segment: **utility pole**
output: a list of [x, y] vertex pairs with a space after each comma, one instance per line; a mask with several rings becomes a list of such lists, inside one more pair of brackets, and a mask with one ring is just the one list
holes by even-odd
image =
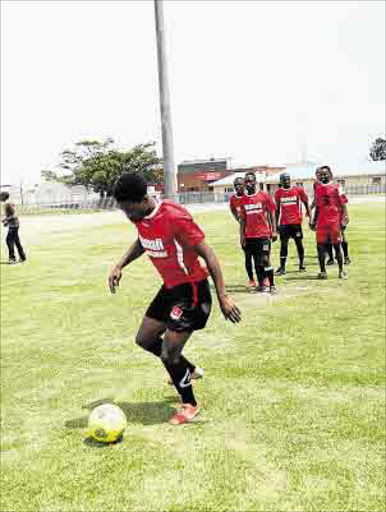
[[162, 0], [154, 0], [156, 31], [159, 85], [161, 121], [164, 170], [164, 192], [166, 197], [170, 199], [176, 199], [177, 189], [177, 180], [174, 162], [173, 136], [172, 132], [171, 113], [170, 98], [168, 80], [167, 68], [166, 47], [164, 21]]

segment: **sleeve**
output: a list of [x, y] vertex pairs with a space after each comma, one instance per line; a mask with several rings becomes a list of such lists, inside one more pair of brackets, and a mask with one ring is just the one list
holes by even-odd
[[343, 189], [341, 185], [339, 185], [338, 190], [339, 200], [341, 205], [347, 204], [348, 202], [347, 196], [345, 194]]
[[276, 209], [276, 205], [275, 201], [271, 195], [269, 193], [265, 192], [264, 191], [264, 196], [266, 200], [267, 206], [268, 209], [273, 213], [275, 213]]
[[179, 243], [183, 246], [194, 246], [204, 241], [205, 237], [204, 233], [201, 229], [195, 222], [191, 215], [186, 211], [180, 211], [172, 217], [171, 221], [173, 224], [173, 229], [175, 236]]
[[299, 187], [299, 195], [301, 200], [305, 202], [308, 202], [308, 197], [305, 191], [302, 187]]
[[239, 205], [239, 219], [241, 219], [245, 220], [246, 218], [246, 212], [245, 208], [244, 203], [242, 200], [241, 203]]

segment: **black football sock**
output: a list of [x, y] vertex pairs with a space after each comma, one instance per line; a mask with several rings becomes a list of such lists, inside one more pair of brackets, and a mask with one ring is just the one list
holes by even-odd
[[318, 258], [319, 262], [320, 270], [322, 272], [326, 272], [325, 259], [326, 248], [325, 245], [317, 245]]
[[343, 260], [342, 256], [341, 245], [339, 244], [335, 244], [334, 247], [336, 258], [339, 267], [339, 271], [342, 271], [343, 269]]
[[327, 252], [329, 260], [333, 260], [333, 249], [331, 244], [330, 243], [326, 243], [325, 246], [325, 251]]
[[265, 275], [268, 279], [271, 287], [274, 286], [274, 275], [273, 268], [271, 267], [267, 267], [263, 270], [265, 271]]
[[341, 244], [343, 251], [345, 260], [347, 258], [349, 258], [348, 253], [348, 245], [347, 241], [342, 241]]
[[[160, 358], [162, 350], [163, 339], [160, 337], [150, 346], [144, 349], [151, 353]], [[191, 374], [193, 373], [196, 367], [195, 365], [188, 360], [182, 355], [180, 355], [180, 361], [181, 361], [188, 367]]]
[[191, 374], [189, 369], [186, 364], [182, 361], [180, 357], [177, 363], [175, 362], [172, 363], [163, 361], [166, 368], [172, 380], [174, 385], [181, 397], [184, 404], [187, 403], [191, 404], [196, 407], [197, 403], [194, 396], [191, 380]]
[[286, 261], [288, 253], [288, 242], [283, 242], [281, 243], [280, 254], [280, 265], [284, 270], [286, 263]]
[[305, 253], [303, 244], [302, 239], [296, 239], [295, 237], [295, 242], [297, 249], [299, 261], [299, 266], [303, 266], [304, 262], [304, 257]]
[[265, 274], [264, 267], [262, 266], [257, 266], [256, 268], [256, 272], [259, 285], [262, 286], [264, 285], [264, 280]]
[[246, 251], [245, 252], [245, 266], [246, 270], [249, 280], [253, 280], [254, 279], [253, 272], [252, 258], [251, 254]]

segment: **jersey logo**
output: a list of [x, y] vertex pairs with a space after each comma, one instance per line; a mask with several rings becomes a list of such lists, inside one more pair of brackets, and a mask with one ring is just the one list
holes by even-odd
[[146, 239], [139, 235], [139, 238], [142, 246], [145, 250], [147, 255], [154, 258], [164, 258], [168, 256], [167, 252], [164, 247], [163, 242], [161, 238], [151, 239]]
[[171, 311], [170, 316], [173, 320], [179, 320], [181, 317], [183, 313], [182, 309], [177, 306], [174, 306]]

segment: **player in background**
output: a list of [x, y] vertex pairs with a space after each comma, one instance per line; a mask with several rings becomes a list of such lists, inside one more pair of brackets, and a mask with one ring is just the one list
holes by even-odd
[[266, 287], [264, 283], [266, 277], [269, 283], [269, 291], [274, 294], [276, 291], [274, 280], [274, 274], [270, 259], [271, 245], [271, 241], [277, 240], [275, 214], [275, 203], [267, 192], [256, 190], [256, 177], [254, 173], [247, 173], [245, 177], [245, 184], [246, 192], [241, 203], [240, 218], [240, 239], [241, 245], [245, 247], [246, 252], [251, 255], [254, 261], [258, 284], [257, 291], [261, 292], [266, 291]]
[[[234, 180], [234, 185], [235, 193], [231, 195], [230, 200], [230, 209], [234, 217], [239, 224], [240, 220], [240, 207], [244, 194], [244, 178], [239, 177]], [[253, 272], [253, 267], [251, 254], [246, 251], [244, 246], [241, 246], [244, 252], [245, 258], [245, 267], [249, 280], [248, 285], [250, 289], [255, 289], [256, 285]]]
[[9, 202], [9, 192], [0, 192], [0, 201], [5, 203], [4, 206], [4, 212], [5, 216], [1, 220], [4, 226], [8, 226], [8, 231], [6, 241], [8, 247], [9, 257], [9, 264], [16, 264], [15, 244], [19, 255], [19, 262], [26, 262], [26, 257], [25, 252], [20, 241], [19, 234], [19, 227], [20, 225], [18, 217], [16, 213], [14, 205]]
[[311, 211], [308, 202], [308, 198], [303, 188], [291, 186], [291, 179], [289, 173], [284, 173], [280, 175], [281, 187], [275, 191], [277, 229], [280, 235], [281, 246], [280, 251], [280, 265], [276, 271], [276, 275], [284, 275], [286, 272], [286, 261], [288, 253], [288, 243], [291, 237], [294, 241], [297, 249], [299, 261], [299, 272], [305, 272], [306, 268], [304, 264], [304, 255], [305, 253], [303, 243], [302, 220], [302, 203], [303, 203], [308, 217], [311, 218]]
[[[241, 321], [241, 313], [231, 298], [227, 295], [220, 265], [212, 249], [204, 241], [205, 235], [187, 211], [181, 206], [169, 200], [159, 202], [147, 195], [147, 183], [143, 177], [136, 173], [125, 173], [117, 181], [113, 190], [114, 197], [127, 217], [137, 227], [138, 237], [121, 259], [110, 272], [108, 281], [111, 292], [115, 292], [120, 283], [123, 268], [146, 253], [162, 277], [164, 283], [147, 310], [136, 337], [137, 344], [161, 359], [181, 398], [182, 404], [169, 423], [176, 425], [191, 421], [198, 414], [199, 410], [193, 391], [191, 379], [195, 366], [182, 355], [184, 346], [194, 331], [205, 327], [211, 308], [211, 296], [207, 277], [209, 272], [214, 282], [220, 307], [224, 317], [234, 323]], [[206, 267], [200, 265], [199, 256], [206, 262]]]
[[348, 223], [348, 218], [346, 204], [348, 198], [343, 194], [339, 185], [331, 182], [331, 170], [327, 165], [321, 168], [321, 183], [316, 188], [316, 205], [314, 218], [310, 224], [310, 228], [314, 230], [316, 227], [316, 236], [318, 256], [320, 268], [320, 274], [317, 276], [321, 279], [326, 279], [327, 275], [325, 263], [326, 243], [330, 242], [334, 248], [335, 253], [339, 268], [339, 278], [347, 279], [347, 274], [343, 268], [343, 261], [341, 249], [341, 222]]

